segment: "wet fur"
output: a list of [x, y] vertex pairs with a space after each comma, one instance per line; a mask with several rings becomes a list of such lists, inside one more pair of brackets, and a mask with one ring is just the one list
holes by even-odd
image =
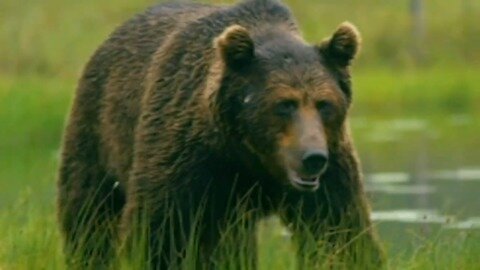
[[[152, 8], [130, 20], [117, 29], [95, 53], [86, 67], [80, 80], [65, 132], [58, 185], [58, 215], [65, 243], [66, 256], [72, 266], [96, 268], [107, 265], [119, 245], [123, 245], [127, 251], [135, 236], [139, 216], [145, 213], [148, 232], [148, 249], [152, 267], [160, 269], [175, 268], [181, 263], [197, 212], [203, 209], [204, 213], [197, 223], [196, 233], [199, 240], [199, 255], [202, 267], [213, 267], [214, 254], [221, 254], [220, 241], [225, 228], [232, 226], [231, 221], [242, 219], [240, 230], [251, 236], [243, 248], [248, 255], [241, 264], [254, 268], [256, 264], [254, 231], [256, 222], [267, 215], [277, 213], [291, 226], [299, 243], [299, 255], [305, 257], [309, 248], [302, 236], [313, 235], [315, 240], [325, 240], [335, 246], [338, 238], [325, 233], [331, 229], [348, 229], [348, 240], [360, 233], [373, 253], [371, 261], [380, 262], [382, 256], [371, 228], [368, 206], [361, 181], [358, 162], [348, 132], [348, 124], [343, 118], [338, 121], [339, 128], [327, 131], [331, 152], [330, 165], [317, 192], [304, 194], [278, 181], [264, 169], [273, 163], [263, 151], [273, 152], [276, 130], [267, 130], [271, 119], [258, 117], [262, 112], [252, 100], [250, 113], [242, 110], [242, 103], [247, 95], [245, 76], [264, 88], [273, 80], [254, 70], [242, 69], [243, 59], [251, 53], [246, 42], [246, 50], [220, 53], [221, 35], [229, 26], [238, 25], [249, 31], [258, 43], [268, 40], [265, 29], [272, 28], [289, 38], [277, 40], [277, 48], [291, 45], [294, 50], [300, 50], [292, 40], [300, 37], [295, 21], [287, 8], [275, 1], [247, 1], [231, 7], [217, 7], [195, 4], [163, 4]], [[347, 113], [351, 95], [348, 54], [357, 49], [329, 47], [327, 42], [317, 46], [319, 63], [338, 83], [342, 91], [336, 94], [346, 102], [339, 104]], [[245, 127], [236, 123], [238, 117], [250, 118], [252, 124], [266, 139], [253, 142], [247, 139]], [[163, 242], [159, 239], [171, 239], [175, 244]], [[221, 59], [234, 59], [227, 63]], [[244, 77], [236, 76], [241, 71]], [[231, 70], [237, 64], [238, 70]]]

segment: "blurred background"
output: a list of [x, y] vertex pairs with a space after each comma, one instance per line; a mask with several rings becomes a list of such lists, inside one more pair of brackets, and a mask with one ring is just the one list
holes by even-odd
[[[418, 259], [418, 254], [428, 254], [426, 261], [433, 260], [444, 262], [445, 269], [474, 269], [476, 255], [480, 250], [480, 150], [480, 0], [286, 0], [298, 20], [308, 42], [319, 42], [331, 33], [340, 22], [347, 20], [357, 25], [363, 36], [362, 54], [354, 65], [354, 105], [351, 116], [351, 126], [364, 169], [367, 188], [373, 204], [373, 217], [390, 252], [400, 261], [406, 261], [421, 268], [424, 259]], [[54, 208], [55, 194], [55, 177], [62, 129], [81, 70], [94, 51], [117, 25], [156, 2], [152, 0], [75, 1], [71, 0], [0, 0], [0, 269], [19, 269], [34, 265], [48, 267], [61, 265], [61, 256], [50, 257], [50, 263], [41, 259], [45, 256], [60, 255]], [[202, 2], [219, 3], [235, 2], [214, 0]]]

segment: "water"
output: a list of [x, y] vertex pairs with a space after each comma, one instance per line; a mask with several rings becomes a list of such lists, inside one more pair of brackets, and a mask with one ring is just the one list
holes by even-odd
[[480, 121], [469, 115], [450, 115], [450, 116], [398, 118], [386, 119], [364, 118], [352, 119], [352, 129], [365, 173], [365, 182], [373, 207], [372, 219], [376, 223], [382, 237], [392, 252], [414, 250], [420, 239], [432, 238], [440, 231], [463, 231], [480, 230], [480, 160], [479, 141]]

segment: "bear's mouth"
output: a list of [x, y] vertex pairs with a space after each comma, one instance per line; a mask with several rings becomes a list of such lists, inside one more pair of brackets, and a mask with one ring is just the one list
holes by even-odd
[[317, 190], [320, 184], [320, 175], [304, 177], [300, 176], [296, 173], [292, 171], [290, 171], [289, 176], [291, 184], [297, 189], [303, 191], [313, 191]]

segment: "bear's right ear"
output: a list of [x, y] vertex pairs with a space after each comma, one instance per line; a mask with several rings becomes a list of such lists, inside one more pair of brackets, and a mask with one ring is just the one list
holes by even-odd
[[359, 50], [361, 43], [361, 37], [359, 32], [356, 27], [352, 24], [348, 22], [342, 22], [337, 29], [331, 37], [325, 40], [320, 44], [319, 49], [320, 53], [334, 64], [341, 68], [348, 67], [357, 54]]
[[215, 46], [219, 53], [226, 66], [234, 70], [240, 70], [249, 65], [253, 61], [255, 53], [254, 43], [247, 29], [241, 26], [237, 25], [233, 25], [225, 29], [223, 33], [215, 40]]

